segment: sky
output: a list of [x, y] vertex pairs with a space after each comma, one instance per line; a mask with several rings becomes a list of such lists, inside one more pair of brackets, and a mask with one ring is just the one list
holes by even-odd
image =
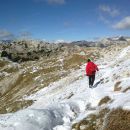
[[4, 39], [23, 38], [29, 38], [45, 40], [54, 41], [58, 40], [59, 41], [64, 41], [85, 40], [94, 40], [103, 37], [110, 37], [122, 35], [126, 36], [130, 36], [130, 0], [0, 0], [0, 39], [6, 40]]

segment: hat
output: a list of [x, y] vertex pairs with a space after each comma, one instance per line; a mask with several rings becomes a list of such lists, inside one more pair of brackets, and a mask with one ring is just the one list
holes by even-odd
[[86, 60], [89, 62], [92, 60], [89, 58]]

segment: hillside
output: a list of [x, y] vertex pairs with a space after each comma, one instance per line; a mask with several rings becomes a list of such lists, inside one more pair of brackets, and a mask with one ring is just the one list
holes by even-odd
[[[2, 104], [0, 108], [0, 130], [14, 130], [12, 129], [20, 130], [80, 130], [117, 130], [117, 128], [120, 130], [129, 130], [130, 128], [130, 83], [130, 48], [129, 43], [125, 44], [120, 44], [113, 44], [103, 48], [99, 47], [91, 47], [87, 48], [75, 45], [76, 46], [62, 46], [63, 51], [59, 51], [56, 55], [45, 56], [41, 55], [39, 59], [31, 61], [21, 62], [13, 62], [6, 58], [0, 58], [0, 94], [1, 98], [0, 103]], [[100, 70], [97, 74], [95, 83], [99, 84], [92, 89], [88, 88], [88, 81], [85, 75], [85, 65], [86, 61], [90, 56], [97, 64]]]
[[[71, 72], [80, 68], [80, 66], [84, 64], [89, 56], [94, 57], [92, 58], [98, 59], [100, 56], [98, 49], [94, 48], [84, 48], [74, 45], [55, 45], [45, 44], [40, 45], [45, 47], [43, 49], [47, 51], [36, 50], [39, 55], [39, 59], [28, 59], [31, 57], [26, 56], [26, 60], [14, 62], [15, 61], [11, 59], [6, 56], [0, 59], [0, 94], [1, 98], [0, 103], [3, 104], [0, 108], [0, 113], [3, 113], [14, 112], [20, 109], [22, 109], [29, 106], [33, 103], [33, 100], [25, 100], [24, 101], [23, 96], [28, 95], [28, 96], [34, 93], [43, 88], [48, 86], [54, 82], [68, 76]], [[35, 44], [31, 44], [31, 46], [29, 46], [27, 50], [24, 47], [23, 41], [22, 44], [18, 43], [13, 44], [12, 43], [11, 48], [9, 44], [5, 45], [7, 49], [6, 50], [8, 54], [14, 54], [21, 59], [23, 55], [19, 55], [20, 51], [25, 54], [32, 49], [33, 50], [37, 48]], [[47, 48], [49, 49], [51, 54], [47, 56], [48, 53]], [[58, 48], [56, 53], [55, 48]]]

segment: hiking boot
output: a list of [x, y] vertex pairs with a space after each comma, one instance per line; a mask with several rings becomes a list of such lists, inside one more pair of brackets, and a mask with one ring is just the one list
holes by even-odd
[[92, 88], [92, 85], [89, 85], [89, 88]]

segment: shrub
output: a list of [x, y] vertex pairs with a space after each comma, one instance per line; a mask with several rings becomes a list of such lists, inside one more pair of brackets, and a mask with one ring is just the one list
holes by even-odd
[[98, 104], [98, 106], [101, 106], [103, 104], [109, 103], [108, 102], [112, 99], [108, 96], [107, 96], [103, 98], [102, 98]]
[[124, 110], [120, 108], [117, 109], [113, 110], [112, 110], [105, 119], [104, 123], [104, 127], [103, 130], [130, 130], [130, 111], [128, 110]]
[[121, 81], [120, 81], [116, 82], [116, 83], [114, 87], [114, 91], [120, 91], [121, 89], [122, 88], [118, 86], [120, 85]]
[[124, 92], [128, 92], [126, 91], [130, 90], [130, 87], [129, 87], [124, 90], [122, 91]]

